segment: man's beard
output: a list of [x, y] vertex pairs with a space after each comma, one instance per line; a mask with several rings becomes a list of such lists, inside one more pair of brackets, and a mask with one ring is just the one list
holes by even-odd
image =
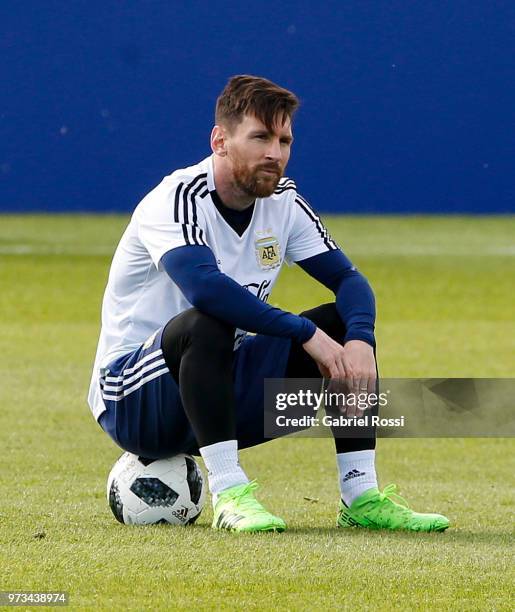
[[[233, 181], [235, 186], [249, 197], [258, 198], [270, 197], [274, 192], [282, 175], [280, 168], [275, 164], [261, 165], [254, 169], [251, 169], [238, 161], [234, 160], [233, 173]], [[278, 173], [274, 175], [262, 173], [261, 170], [269, 170]]]

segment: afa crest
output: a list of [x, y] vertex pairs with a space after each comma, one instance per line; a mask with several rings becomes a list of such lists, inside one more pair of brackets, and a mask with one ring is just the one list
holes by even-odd
[[255, 245], [256, 255], [259, 266], [264, 270], [274, 268], [280, 265], [280, 247], [277, 238], [273, 236], [266, 237], [256, 240]]

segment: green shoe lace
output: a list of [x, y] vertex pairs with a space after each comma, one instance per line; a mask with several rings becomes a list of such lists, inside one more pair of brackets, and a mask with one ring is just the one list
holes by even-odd
[[397, 485], [392, 483], [385, 486], [382, 492], [380, 490], [378, 498], [379, 502], [377, 515], [378, 523], [384, 523], [385, 528], [398, 528], [399, 520], [402, 519], [409, 520], [415, 513], [411, 510], [407, 501], [397, 493]]
[[400, 500], [400, 505], [401, 505], [409, 510], [409, 505], [407, 501], [401, 496], [397, 492], [397, 485], [393, 483], [386, 485], [382, 492], [380, 492], [379, 497], [380, 501], [389, 500], [394, 497], [398, 500]]
[[222, 500], [226, 498], [234, 501], [237, 508], [243, 511], [247, 510], [268, 512], [264, 508], [254, 496], [254, 492], [260, 487], [256, 480], [253, 480], [243, 485], [239, 485], [232, 487], [224, 493], [223, 491], [219, 496], [219, 500]]

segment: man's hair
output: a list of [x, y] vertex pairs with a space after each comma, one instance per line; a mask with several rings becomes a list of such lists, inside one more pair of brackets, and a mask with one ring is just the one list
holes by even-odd
[[250, 75], [240, 75], [231, 77], [217, 100], [215, 115], [215, 124], [226, 126], [230, 131], [243, 120], [244, 115], [253, 115], [258, 119], [271, 131], [278, 121], [284, 122], [285, 118], [292, 118], [299, 105], [299, 101], [296, 95], [290, 91], [281, 87], [267, 79]]

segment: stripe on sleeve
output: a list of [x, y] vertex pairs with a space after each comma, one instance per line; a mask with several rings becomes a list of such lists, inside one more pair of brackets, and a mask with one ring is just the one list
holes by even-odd
[[301, 197], [298, 193], [295, 201], [302, 209], [314, 223], [316, 228], [323, 240], [328, 249], [333, 250], [337, 249], [338, 247], [334, 241], [331, 238], [322, 222], [320, 218], [314, 211], [305, 199]]
[[179, 211], [180, 195], [184, 185], [183, 183], [180, 183], [176, 190], [175, 195], [174, 212], [173, 221], [179, 223], [179, 218]]
[[281, 179], [281, 180], [278, 185], [274, 191], [274, 194], [280, 194], [288, 190], [294, 190], [296, 189], [296, 185], [293, 179]]
[[198, 187], [191, 193], [192, 218], [193, 228], [193, 238], [196, 244], [200, 245], [207, 246], [207, 245], [202, 236], [203, 232], [201, 228], [198, 226], [197, 207], [196, 198], [198, 194], [203, 188], [207, 188], [207, 181], [204, 181], [198, 185]]
[[187, 245], [194, 244], [198, 245], [202, 244], [198, 240], [196, 231], [194, 229], [188, 228], [190, 207], [193, 219], [193, 224], [196, 225], [196, 211], [193, 211], [193, 195], [197, 192], [196, 188], [193, 192], [192, 196], [190, 198], [190, 193], [197, 183], [200, 190], [207, 183], [206, 181], [207, 173], [203, 173], [198, 175], [191, 181], [183, 192], [182, 196], [183, 204], [183, 235]]
[[191, 245], [192, 243], [188, 234], [188, 227], [187, 225], [183, 223], [182, 226], [183, 237], [186, 245]]

